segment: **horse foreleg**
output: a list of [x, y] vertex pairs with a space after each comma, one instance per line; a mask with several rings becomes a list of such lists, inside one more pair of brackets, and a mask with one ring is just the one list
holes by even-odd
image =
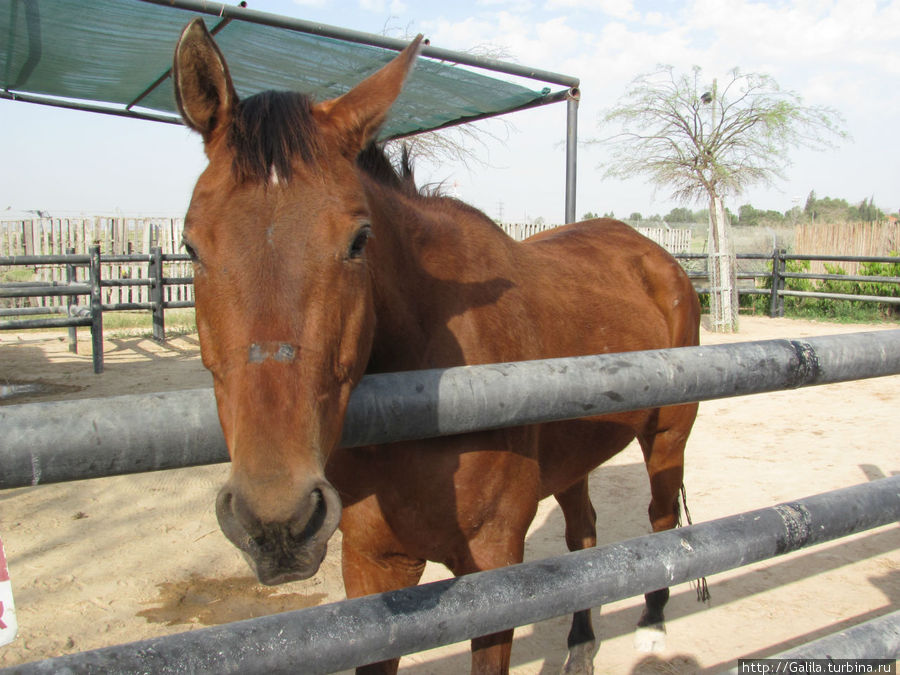
[[[348, 539], [345, 535], [342, 548], [342, 567], [346, 596], [350, 598], [376, 593], [389, 591], [416, 585], [424, 571], [425, 561], [413, 559], [401, 554], [380, 554], [376, 555], [364, 553], [348, 543]], [[356, 671], [357, 675], [394, 675], [398, 672], [399, 658], [358, 667]]]
[[[566, 490], [555, 495], [563, 513], [566, 527], [565, 538], [569, 551], [575, 551], [596, 546], [596, 514], [590, 500], [587, 476]], [[598, 645], [593, 632], [591, 610], [585, 609], [574, 614], [570, 631], [567, 640], [568, 656], [562, 672], [568, 674], [593, 674], [593, 661]]]
[[[656, 429], [651, 433], [639, 435], [638, 439], [642, 448], [650, 481], [651, 500], [648, 510], [651, 527], [655, 533], [674, 528], [678, 521], [678, 494], [683, 482], [684, 451], [687, 438], [696, 415], [697, 404], [660, 409], [656, 418]], [[665, 637], [664, 608], [670, 596], [669, 588], [662, 588], [645, 594], [645, 609], [638, 623], [638, 629], [635, 635], [635, 647], [642, 651], [659, 651], [665, 648]]]
[[[476, 537], [469, 541], [468, 549], [460, 552], [459, 558], [448, 562], [448, 566], [455, 575], [459, 576], [522, 562], [524, 553], [524, 540], [529, 520], [514, 511], [506, 511], [508, 518], [498, 517], [480, 528]], [[512, 643], [514, 630], [507, 630], [472, 639], [471, 644], [472, 655], [471, 666], [471, 675], [506, 675], [509, 671]], [[518, 521], [519, 527], [514, 526]]]

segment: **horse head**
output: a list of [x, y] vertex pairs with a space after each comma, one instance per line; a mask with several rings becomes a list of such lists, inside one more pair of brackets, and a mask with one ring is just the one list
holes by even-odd
[[269, 92], [240, 100], [223, 56], [200, 18], [186, 26], [176, 47], [173, 70], [177, 103], [186, 125], [201, 135], [209, 162], [196, 184], [186, 218], [184, 244], [194, 263], [196, 315], [203, 362], [213, 375], [219, 417], [231, 458], [231, 474], [217, 497], [216, 510], [222, 531], [244, 554], [262, 584], [277, 584], [315, 575], [342, 514], [340, 496], [324, 476], [328, 455], [338, 445], [349, 395], [365, 370], [374, 337], [374, 309], [366, 246], [372, 234], [369, 208], [355, 161], [360, 151], [371, 142], [397, 96], [416, 58], [421, 36], [387, 65], [339, 98], [317, 103], [300, 94]]

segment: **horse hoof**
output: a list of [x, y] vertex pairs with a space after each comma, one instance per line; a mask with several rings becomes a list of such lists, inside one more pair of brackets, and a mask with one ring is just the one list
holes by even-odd
[[564, 675], [593, 675], [594, 671], [593, 666], [593, 658], [596, 647], [594, 640], [576, 645], [570, 648], [567, 660], [561, 672]]
[[650, 653], [660, 652], [664, 650], [666, 646], [666, 633], [664, 625], [660, 623], [647, 626], [637, 627], [634, 638], [634, 645], [636, 650], [641, 652]]

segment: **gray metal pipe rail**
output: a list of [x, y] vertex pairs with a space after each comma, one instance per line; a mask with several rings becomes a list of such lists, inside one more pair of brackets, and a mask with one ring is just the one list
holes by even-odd
[[789, 659], [811, 659], [828, 657], [838, 659], [889, 659], [896, 660], [900, 654], [900, 610], [890, 614], [882, 616], [795, 648], [780, 653], [770, 658]]
[[[811, 642], [771, 656], [762, 657], [766, 659], [789, 659], [797, 661], [816, 659], [845, 659], [864, 660], [887, 659], [896, 660], [900, 652], [900, 610], [856, 625]], [[812, 669], [805, 669], [796, 668], [790, 671], [785, 669], [781, 672], [816, 672]], [[739, 668], [733, 668], [722, 675], [739, 675]], [[854, 672], [877, 672], [876, 670], [868, 671], [860, 670]]]
[[[774, 340], [386, 374], [365, 376], [351, 396], [341, 442], [345, 448], [582, 417], [882, 376], [900, 374], [900, 329], [790, 340]], [[211, 389], [116, 397], [99, 400], [87, 399], [0, 407], [0, 489], [55, 482], [228, 461]]]
[[363, 598], [223, 625], [21, 665], [0, 672], [24, 675], [43, 673], [208, 673], [223, 674], [326, 673], [457, 642], [624, 599], [651, 590], [722, 572], [893, 522], [900, 518], [900, 475], [780, 505], [569, 554]]
[[0, 297], [7, 298], [46, 297], [56, 297], [82, 295], [89, 295], [92, 287], [88, 284], [84, 284], [68, 283], [70, 284], [48, 285], [22, 284], [14, 287], [8, 286], [0, 290]]

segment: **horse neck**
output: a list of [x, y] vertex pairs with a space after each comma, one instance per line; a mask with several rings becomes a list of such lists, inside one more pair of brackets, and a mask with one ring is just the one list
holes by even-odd
[[451, 317], [466, 310], [461, 298], [478, 292], [478, 283], [465, 283], [484, 274], [485, 251], [498, 251], [514, 242], [479, 212], [451, 199], [408, 196], [372, 182], [367, 190], [375, 234], [370, 255], [370, 265], [375, 304], [376, 326], [369, 372], [379, 372], [438, 366], [455, 360], [455, 356], [434, 352], [436, 343], [446, 343], [447, 323]]

